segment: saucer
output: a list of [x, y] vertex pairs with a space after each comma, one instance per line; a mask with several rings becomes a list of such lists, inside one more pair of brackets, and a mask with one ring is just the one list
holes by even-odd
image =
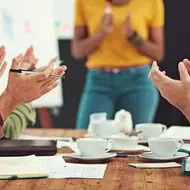
[[163, 157], [155, 156], [151, 153], [153, 152], [145, 152], [139, 155], [141, 158], [142, 158], [154, 160], [166, 161], [180, 159], [185, 158], [189, 156], [189, 154], [181, 152], [177, 152], [173, 157]]
[[146, 151], [147, 152], [148, 151], [149, 153], [150, 149], [151, 148], [141, 145], [137, 145], [137, 147], [132, 149], [126, 148], [128, 149], [112, 149], [111, 152], [118, 152], [133, 153], [140, 153]]
[[98, 157], [86, 157], [79, 154], [73, 153], [69, 154], [56, 154], [65, 158], [71, 158], [76, 159], [80, 161], [96, 162], [100, 162], [108, 160], [117, 156], [117, 154], [115, 153], [105, 153], [104, 156]]

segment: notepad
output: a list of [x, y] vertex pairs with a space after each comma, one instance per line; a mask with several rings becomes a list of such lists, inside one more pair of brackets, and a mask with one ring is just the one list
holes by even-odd
[[13, 157], [0, 157], [0, 180], [5, 179], [15, 179], [34, 178], [43, 178], [48, 177], [48, 173], [44, 167], [42, 167], [42, 165], [36, 157], [35, 155], [30, 155], [32, 156]]

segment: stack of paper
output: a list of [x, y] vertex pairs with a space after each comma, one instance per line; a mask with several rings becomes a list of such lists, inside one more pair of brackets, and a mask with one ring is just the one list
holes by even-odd
[[190, 158], [189, 156], [186, 160], [186, 164], [185, 169], [186, 171], [190, 171]]

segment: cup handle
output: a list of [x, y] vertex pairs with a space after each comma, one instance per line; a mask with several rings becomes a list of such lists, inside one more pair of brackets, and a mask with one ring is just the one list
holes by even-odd
[[167, 130], [167, 126], [164, 125], [162, 128], [162, 133], [166, 131]]
[[181, 139], [179, 139], [178, 142], [178, 150], [184, 145], [184, 141]]
[[115, 142], [112, 140], [107, 140], [106, 153], [113, 149]]

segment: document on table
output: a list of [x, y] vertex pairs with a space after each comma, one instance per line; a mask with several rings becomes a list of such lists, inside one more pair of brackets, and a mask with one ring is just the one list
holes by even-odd
[[104, 176], [105, 171], [107, 166], [107, 164], [80, 164], [66, 163], [62, 157], [60, 156], [44, 156], [42, 157], [36, 157], [39, 159], [43, 166], [47, 171], [49, 175], [49, 178], [81, 178], [102, 179]]
[[172, 168], [181, 167], [181, 164], [179, 164], [175, 162], [168, 162], [166, 163], [130, 163], [127, 165], [132, 166], [138, 168], [151, 168], [149, 169], [154, 168]]

